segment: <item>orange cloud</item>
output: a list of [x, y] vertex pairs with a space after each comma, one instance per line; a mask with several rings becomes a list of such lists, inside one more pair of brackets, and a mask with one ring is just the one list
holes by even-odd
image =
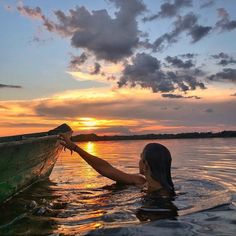
[[[190, 130], [219, 130], [235, 127], [235, 98], [229, 95], [228, 98], [222, 98], [223, 101], [215, 101], [213, 102], [211, 98], [198, 100], [184, 99], [169, 99], [163, 98], [158, 94], [154, 94], [147, 90], [139, 89], [119, 89], [102, 88], [98, 89], [89, 89], [66, 91], [62, 93], [53, 95], [49, 98], [37, 99], [30, 101], [3, 101], [0, 106], [1, 132], [2, 135], [8, 135], [33, 132], [46, 131], [62, 123], [68, 123], [78, 133], [89, 133], [93, 132], [101, 134], [124, 134], [137, 133], [180, 132]], [[212, 112], [205, 112], [210, 109]]]

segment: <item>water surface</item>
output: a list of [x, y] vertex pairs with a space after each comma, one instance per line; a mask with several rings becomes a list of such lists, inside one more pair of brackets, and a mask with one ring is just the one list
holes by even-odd
[[162, 218], [161, 208], [151, 208], [146, 211], [145, 199], [146, 193], [137, 187], [131, 186], [118, 186], [112, 181], [99, 175], [76, 154], [71, 155], [68, 151], [61, 154], [48, 181], [45, 181], [35, 185], [26, 191], [20, 194], [0, 208], [0, 235], [110, 235], [210, 235], [235, 235], [236, 229], [236, 145], [236, 138], [230, 138], [226, 139], [220, 138], [212, 139], [199, 139], [131, 141], [87, 142], [79, 144], [89, 152], [103, 158], [122, 170], [131, 173], [137, 173], [140, 154], [146, 143], [153, 142], [159, 142], [167, 146], [172, 154], [173, 163], [172, 174], [175, 185], [177, 196], [172, 202], [174, 207], [178, 208], [177, 214]]

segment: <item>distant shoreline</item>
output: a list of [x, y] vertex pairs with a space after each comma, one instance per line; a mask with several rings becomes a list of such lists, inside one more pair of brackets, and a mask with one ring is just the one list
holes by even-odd
[[236, 137], [236, 131], [224, 131], [216, 133], [208, 132], [196, 132], [188, 133], [168, 134], [155, 134], [135, 135], [119, 135], [105, 136], [107, 135], [101, 136], [97, 135], [93, 133], [91, 134], [84, 134], [76, 135], [72, 137], [72, 141], [76, 142], [91, 141], [109, 141], [130, 140], [143, 140], [164, 139], [186, 139], [207, 138], [231, 138]]

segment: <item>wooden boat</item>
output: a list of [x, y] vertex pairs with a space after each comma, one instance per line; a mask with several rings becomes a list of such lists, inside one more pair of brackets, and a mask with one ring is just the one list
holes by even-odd
[[0, 137], [0, 203], [2, 203], [10, 198], [19, 192], [28, 187], [34, 183], [42, 180], [49, 177], [60, 153], [63, 148], [58, 139], [58, 134], [62, 133], [71, 136], [72, 132], [71, 128], [67, 125], [63, 124], [54, 129], [47, 132], [13, 136], [4, 137]]

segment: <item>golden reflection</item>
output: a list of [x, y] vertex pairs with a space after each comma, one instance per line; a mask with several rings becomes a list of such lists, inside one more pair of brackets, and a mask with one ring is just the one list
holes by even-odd
[[97, 154], [95, 150], [95, 144], [92, 142], [91, 141], [87, 142], [87, 144], [85, 146], [85, 150], [90, 153], [94, 155], [98, 155]]

